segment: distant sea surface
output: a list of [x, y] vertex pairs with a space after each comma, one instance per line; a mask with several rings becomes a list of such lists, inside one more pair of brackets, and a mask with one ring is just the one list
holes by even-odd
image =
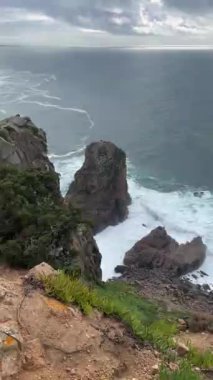
[[[103, 255], [103, 266], [104, 279], [110, 278], [116, 265], [121, 263], [125, 252], [138, 240], [156, 226], [163, 225], [171, 235], [180, 242], [185, 242], [200, 234], [208, 247], [208, 256], [203, 268], [209, 275], [205, 282], [213, 283], [213, 51], [156, 51], [101, 49], [84, 49], [56, 50], [0, 47], [0, 117], [2, 118], [18, 113], [30, 116], [35, 123], [47, 132], [50, 156], [61, 176], [61, 187], [63, 194], [83, 162], [84, 148], [89, 142], [101, 139], [113, 141], [126, 151], [128, 159], [128, 171], [129, 189], [133, 201], [130, 207], [128, 220], [116, 227], [110, 227], [95, 237]], [[203, 191], [202, 197], [194, 197], [196, 191]]]

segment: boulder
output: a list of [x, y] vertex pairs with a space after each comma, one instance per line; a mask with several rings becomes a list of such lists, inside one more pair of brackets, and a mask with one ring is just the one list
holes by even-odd
[[130, 203], [130, 197], [128, 193], [128, 188], [126, 174], [127, 170], [126, 165], [126, 157], [125, 153], [111, 142], [100, 141], [93, 143], [86, 148], [84, 164], [80, 170], [76, 173], [74, 181], [70, 186], [66, 197], [66, 201], [76, 206], [82, 210], [83, 217], [91, 221], [93, 225], [95, 233], [99, 232], [108, 226], [117, 224], [125, 220], [128, 214], [128, 206]]
[[45, 131], [36, 127], [29, 117], [21, 117], [20, 114], [12, 117], [5, 119], [0, 122], [0, 163], [14, 165], [23, 169], [32, 168], [37, 168], [47, 171], [54, 171], [54, 166], [49, 160], [47, 154], [47, 143]]
[[28, 273], [25, 278], [28, 280], [33, 281], [40, 281], [42, 277], [46, 277], [53, 276], [57, 274], [57, 271], [53, 269], [50, 265], [44, 262], [32, 268]]
[[179, 245], [176, 241], [169, 236], [163, 227], [158, 227], [147, 236], [143, 238], [129, 251], [125, 254], [124, 264], [129, 267], [133, 266], [139, 268], [158, 269], [171, 275], [180, 276], [191, 272], [199, 268], [200, 265], [204, 262], [206, 255], [206, 247], [203, 243], [200, 237], [195, 238], [189, 243]]

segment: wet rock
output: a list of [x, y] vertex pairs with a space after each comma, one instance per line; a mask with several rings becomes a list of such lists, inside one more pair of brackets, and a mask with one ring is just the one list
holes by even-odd
[[199, 268], [205, 259], [206, 255], [206, 247], [203, 243], [200, 237], [195, 238], [189, 243], [179, 245], [176, 241], [169, 236], [163, 227], [158, 227], [145, 237], [135, 244], [133, 248], [125, 254], [124, 264], [130, 267], [135, 266], [139, 268], [157, 269], [171, 276], [180, 276], [191, 272]]
[[110, 225], [115, 225], [125, 220], [128, 214], [128, 206], [130, 203], [130, 197], [128, 193], [128, 188], [126, 174], [126, 157], [125, 153], [111, 142], [100, 141], [93, 143], [86, 148], [85, 157], [85, 161], [81, 169], [76, 173], [74, 182], [70, 186], [66, 197], [66, 201], [80, 208], [84, 217], [92, 222], [94, 233], [99, 232]]

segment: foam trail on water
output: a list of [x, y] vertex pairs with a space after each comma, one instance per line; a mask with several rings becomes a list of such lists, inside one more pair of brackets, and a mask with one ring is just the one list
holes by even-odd
[[[57, 110], [77, 113], [83, 115], [88, 120], [89, 126], [89, 130], [93, 128], [95, 124], [89, 112], [86, 110], [76, 106], [66, 107], [62, 104], [61, 105], [62, 99], [55, 95], [50, 94], [48, 89], [44, 88], [49, 82], [58, 80], [55, 75], [37, 74], [32, 73], [29, 71], [0, 70], [0, 86], [1, 90], [0, 95], [0, 106], [4, 106], [14, 104], [30, 104], [35, 105], [39, 107], [43, 107]], [[56, 103], [46, 102], [42, 101], [45, 99], [54, 100], [58, 102]], [[7, 113], [5, 110], [0, 110], [1, 113]]]
[[21, 99], [20, 98], [19, 103], [32, 104], [34, 104], [43, 107], [50, 108], [54, 108], [59, 110], [75, 112], [86, 116], [90, 124], [90, 128], [91, 130], [94, 126], [94, 123], [91, 117], [87, 111], [83, 109], [72, 107], [66, 107], [58, 105], [59, 104], [45, 103], [40, 101], [32, 100], [33, 101]]

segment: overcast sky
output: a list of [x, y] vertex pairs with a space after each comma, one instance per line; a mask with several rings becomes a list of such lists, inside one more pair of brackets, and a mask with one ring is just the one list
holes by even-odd
[[213, 0], [0, 0], [0, 43], [15, 43], [64, 46], [134, 46], [189, 45], [213, 45]]

